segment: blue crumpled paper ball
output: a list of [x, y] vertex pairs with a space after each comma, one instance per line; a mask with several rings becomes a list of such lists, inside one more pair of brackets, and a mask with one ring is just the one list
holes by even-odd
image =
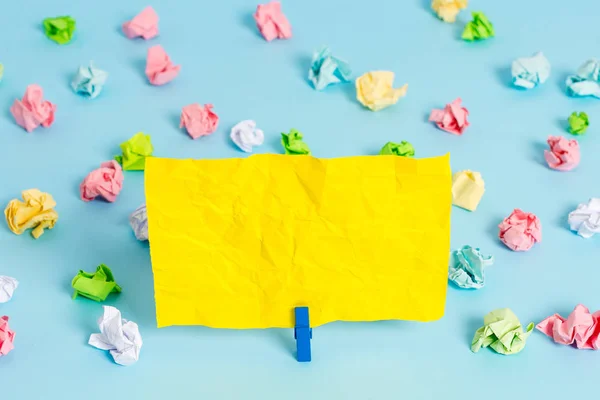
[[545, 82], [550, 75], [551, 70], [551, 66], [549, 62], [542, 52], [539, 52], [530, 57], [519, 58], [513, 61], [511, 70], [514, 85], [527, 89], [531, 89]]
[[474, 248], [470, 246], [463, 246], [461, 249], [451, 252], [449, 264], [449, 280], [453, 282], [457, 287], [468, 289], [478, 289], [483, 287], [485, 283], [485, 267], [492, 265], [494, 261], [493, 256], [484, 256], [478, 248]]
[[321, 90], [331, 84], [342, 82], [348, 82], [351, 74], [351, 70], [349, 64], [346, 62], [333, 56], [331, 50], [325, 46], [318, 51], [314, 53], [311, 67], [309, 71], [308, 79], [312, 82], [316, 90]]
[[108, 77], [108, 73], [95, 67], [91, 62], [89, 67], [80, 66], [71, 83], [73, 90], [77, 93], [92, 99], [99, 95]]
[[567, 93], [572, 96], [593, 96], [600, 99], [600, 62], [595, 59], [590, 59], [583, 64], [577, 71], [576, 75], [572, 75], [566, 78]]

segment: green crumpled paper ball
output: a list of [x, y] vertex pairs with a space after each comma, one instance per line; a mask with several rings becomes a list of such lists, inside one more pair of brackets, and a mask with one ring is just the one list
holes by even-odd
[[463, 40], [471, 41], [476, 40], [483, 40], [494, 36], [495, 32], [492, 24], [485, 15], [484, 13], [480, 12], [472, 12], [473, 20], [467, 23], [463, 32], [462, 37]]
[[493, 310], [484, 317], [484, 325], [476, 331], [471, 346], [471, 351], [476, 353], [482, 348], [490, 347], [498, 353], [506, 355], [516, 354], [523, 350], [527, 340], [534, 328], [534, 322], [528, 324], [525, 331], [516, 315], [508, 308]]
[[76, 21], [72, 17], [68, 16], [59, 16], [61, 17], [47, 18], [43, 20], [43, 24], [46, 36], [50, 39], [61, 45], [70, 42], [73, 36], [76, 26]]
[[122, 166], [124, 170], [145, 170], [145, 158], [152, 156], [153, 148], [150, 135], [144, 134], [143, 132], [139, 132], [128, 140], [120, 144], [120, 147], [122, 151], [122, 155], [118, 155], [113, 158]]
[[120, 293], [122, 290], [120, 286], [116, 283], [114, 277], [110, 268], [104, 264], [98, 266], [96, 271], [92, 273], [88, 273], [82, 270], [79, 271], [72, 281], [72, 286], [74, 290], [72, 298], [74, 299], [79, 295], [100, 302], [104, 301], [110, 293]]
[[285, 150], [285, 154], [292, 155], [310, 155], [311, 153], [309, 148], [307, 144], [303, 141], [303, 137], [302, 133], [295, 129], [291, 129], [289, 133], [281, 133], [282, 137], [281, 142]]
[[384, 145], [380, 151], [379, 155], [394, 155], [407, 157], [411, 157], [415, 155], [415, 151], [413, 145], [406, 141], [401, 141], [400, 143], [388, 142]]
[[580, 135], [585, 133], [589, 125], [589, 120], [588, 115], [584, 112], [576, 113], [578, 112], [574, 112], [568, 117], [569, 127], [569, 132], [575, 135]]

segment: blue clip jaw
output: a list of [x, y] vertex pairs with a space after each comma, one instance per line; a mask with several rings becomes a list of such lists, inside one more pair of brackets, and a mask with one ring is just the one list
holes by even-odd
[[310, 341], [312, 337], [312, 329], [310, 328], [308, 307], [295, 307], [295, 323], [294, 336], [297, 342], [297, 362], [311, 362], [311, 346]]

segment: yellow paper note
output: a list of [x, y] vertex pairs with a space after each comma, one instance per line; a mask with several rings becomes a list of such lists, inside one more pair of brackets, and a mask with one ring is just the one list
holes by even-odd
[[202, 160], [146, 159], [145, 179], [150, 248], [154, 278], [157, 321], [159, 327], [174, 325], [201, 325], [218, 328], [246, 329], [294, 326], [293, 311], [295, 306], [309, 306], [312, 327], [335, 321], [369, 321], [390, 319], [428, 321], [440, 318], [444, 311], [450, 242], [451, 175], [448, 156], [426, 159], [415, 159], [393, 156], [364, 156], [332, 159], [264, 154], [241, 159]]
[[454, 23], [458, 14], [460, 10], [466, 8], [468, 4], [468, 0], [432, 0], [432, 4], [431, 6], [438, 16], [441, 19], [445, 22]]
[[44, 233], [44, 229], [52, 229], [55, 225], [58, 218], [57, 212], [53, 208], [57, 205], [53, 198], [49, 193], [44, 193], [36, 189], [29, 189], [22, 192], [23, 202], [16, 198], [10, 201], [4, 211], [7, 223], [10, 230], [15, 234], [20, 235], [28, 229], [33, 229], [31, 233], [36, 240]]
[[406, 95], [408, 85], [406, 84], [400, 88], [395, 89], [392, 87], [394, 79], [394, 73], [389, 71], [371, 71], [357, 78], [356, 82], [357, 100], [366, 107], [374, 111], [378, 111], [394, 104], [402, 97]]
[[452, 192], [453, 204], [465, 209], [472, 211], [475, 211], [485, 191], [485, 183], [480, 173], [468, 170], [456, 172], [453, 176]]

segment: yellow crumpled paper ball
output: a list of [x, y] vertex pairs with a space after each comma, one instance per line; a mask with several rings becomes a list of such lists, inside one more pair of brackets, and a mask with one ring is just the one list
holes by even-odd
[[440, 19], [441, 19], [445, 22], [454, 23], [458, 14], [460, 10], [466, 8], [468, 4], [468, 0], [432, 0], [431, 6]]
[[394, 79], [394, 73], [389, 71], [374, 71], [368, 72], [356, 79], [357, 100], [372, 111], [378, 111], [396, 103], [399, 98], [405, 96], [407, 91], [408, 86], [407, 84], [395, 90], [392, 86]]
[[16, 199], [11, 200], [8, 204], [4, 212], [9, 229], [14, 233], [18, 235], [22, 234], [25, 230], [34, 228], [31, 233], [33, 237], [37, 239], [44, 233], [44, 229], [52, 229], [56, 223], [58, 218], [57, 212], [53, 208], [57, 205], [51, 194], [44, 193], [37, 189], [30, 189], [22, 192], [23, 201]]
[[470, 211], [475, 211], [485, 191], [485, 183], [480, 173], [468, 170], [453, 173], [452, 192], [452, 196], [453, 204]]

